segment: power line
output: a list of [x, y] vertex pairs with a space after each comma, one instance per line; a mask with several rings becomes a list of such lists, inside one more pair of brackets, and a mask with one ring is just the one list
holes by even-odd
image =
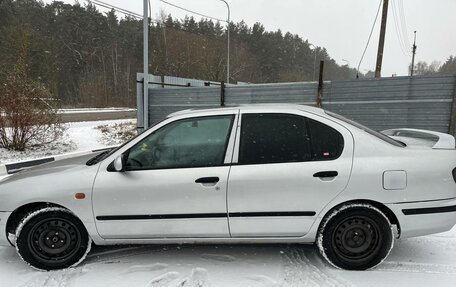
[[407, 24], [404, 11], [403, 2], [402, 0], [398, 0], [399, 5], [399, 11], [402, 27], [404, 37], [406, 41], [406, 47], [408, 48], [410, 45], [409, 37], [407, 28]]
[[375, 17], [374, 22], [371, 29], [366, 45], [361, 58], [358, 65], [357, 70], [357, 74], [356, 76], [358, 79], [359, 75], [359, 69], [363, 59], [366, 51], [368, 47], [373, 31], [375, 27], [382, 4], [383, 0], [380, 0], [379, 6]]
[[143, 16], [134, 12], [127, 10], [123, 8], [118, 7], [108, 3], [97, 0], [85, 0], [88, 2], [108, 9], [112, 9], [120, 13], [134, 17], [134, 18], [143, 19]]
[[[103, 7], [107, 9], [111, 9], [115, 11], [134, 18], [142, 20], [143, 16], [125, 9], [118, 7], [112, 5], [104, 2], [100, 3], [95, 3], [101, 1], [97, 0], [86, 0], [87, 2]], [[213, 36], [200, 33], [192, 31], [187, 31], [187, 30], [171, 26], [167, 26], [165, 22], [160, 21], [149, 18], [149, 21], [156, 24], [161, 25], [165, 28], [173, 30], [178, 32], [182, 32], [191, 34], [208, 38], [210, 39], [214, 39], [218, 40], [218, 38]]]
[[164, 0], [159, 0], [159, 1], [171, 6], [172, 6], [179, 9], [193, 14], [198, 15], [202, 17], [214, 20], [221, 22], [227, 22], [227, 20], [223, 20], [215, 17], [210, 16], [194, 11], [177, 5]]
[[[115, 6], [112, 5], [98, 0], [86, 0], [87, 2], [103, 7], [107, 9], [111, 9], [119, 13], [121, 13], [125, 15], [130, 16], [134, 18], [142, 20], [143, 18], [143, 16], [134, 12]], [[160, 22], [156, 20], [149, 18], [149, 21], [158, 24], [160, 24]]]
[[396, 6], [395, 1], [392, 1], [392, 9], [394, 22], [396, 33], [398, 40], [400, 48], [402, 52], [405, 56], [409, 56], [409, 54], [407, 52], [407, 47], [403, 38], [403, 35], [400, 26], [401, 25], [400, 23], [398, 24], [399, 21], [398, 16], [398, 11], [396, 10]]

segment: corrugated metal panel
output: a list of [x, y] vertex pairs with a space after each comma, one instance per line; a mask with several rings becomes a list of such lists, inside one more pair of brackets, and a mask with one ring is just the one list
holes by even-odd
[[444, 132], [448, 132], [449, 128], [454, 89], [456, 77], [428, 76], [424, 77], [406, 77], [371, 79], [367, 79], [351, 81], [335, 81], [325, 84], [323, 92], [323, 108], [332, 111], [359, 122], [375, 130], [380, 130], [398, 127], [419, 128]]
[[424, 99], [452, 99], [454, 83], [454, 77], [437, 77], [404, 77], [388, 78], [347, 81], [334, 81], [325, 86], [323, 91], [325, 99], [330, 100], [372, 100], [396, 100], [413, 99], [417, 100]]
[[[448, 132], [450, 123], [452, 102], [454, 97], [456, 81], [456, 76], [426, 76], [424, 77], [401, 77], [374, 79], [362, 79], [346, 81], [325, 81], [323, 88], [323, 108], [340, 114], [363, 124], [376, 130], [380, 130], [397, 127], [421, 128], [444, 132]], [[230, 85], [225, 88], [225, 102], [227, 106], [239, 104], [258, 103], [295, 103], [311, 105], [316, 104], [317, 82], [295, 83], [261, 84], [243, 85]], [[149, 118], [151, 124], [158, 122], [170, 113], [183, 109], [220, 106], [220, 87], [212, 87], [186, 88], [150, 89], [150, 113]], [[165, 82], [177, 84], [186, 84], [189, 79], [180, 79], [173, 77], [168, 77]], [[195, 80], [191, 85], [204, 85], [204, 81]]]
[[324, 103], [324, 108], [349, 118], [378, 131], [386, 129], [402, 127], [426, 129], [443, 132], [448, 132], [449, 128], [449, 119], [451, 103], [414, 103], [402, 102], [404, 103], [385, 103], [355, 104], [345, 103], [347, 104], [338, 104]]
[[311, 104], [315, 102], [317, 90], [317, 84], [313, 82], [314, 83], [290, 83], [268, 84], [245, 85], [239, 86], [230, 86], [225, 88], [225, 101], [226, 105], [244, 104], [253, 103], [294, 103]]
[[[149, 82], [160, 83], [161, 81], [161, 76], [149, 75]], [[155, 84], [149, 84], [149, 88], [161, 88], [161, 85]]]
[[149, 121], [152, 125], [163, 119], [169, 114], [177, 111], [186, 109], [207, 107], [207, 108], [220, 106], [220, 88], [216, 87], [189, 87], [187, 88], [149, 89]]
[[[207, 82], [211, 86], [216, 85], [220, 85], [220, 83], [213, 82], [209, 81], [200, 80], [187, 78], [174, 77], [170, 76], [165, 76], [164, 79], [164, 83], [168, 84], [179, 85], [195, 87], [201, 87], [206, 86]], [[171, 86], [165, 86], [165, 88], [174, 88]]]

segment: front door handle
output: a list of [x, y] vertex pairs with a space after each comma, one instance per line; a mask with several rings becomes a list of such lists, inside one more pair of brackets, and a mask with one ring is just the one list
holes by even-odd
[[195, 180], [195, 183], [208, 184], [217, 184], [215, 183], [219, 182], [219, 177], [201, 177], [203, 178], [199, 178]]
[[314, 174], [313, 173], [313, 177], [324, 178], [333, 178], [337, 176], [338, 174], [338, 172], [336, 171], [321, 171], [319, 172], [318, 172]]

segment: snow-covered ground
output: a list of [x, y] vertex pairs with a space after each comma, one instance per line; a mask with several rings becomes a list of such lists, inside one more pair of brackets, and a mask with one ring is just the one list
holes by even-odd
[[[0, 286], [51, 286], [81, 286], [85, 287], [100, 286], [157, 287], [161, 286], [208, 287], [281, 286], [456, 286], [456, 227], [449, 232], [428, 236], [397, 241], [390, 255], [382, 265], [370, 271], [346, 271], [335, 269], [322, 260], [313, 246], [287, 245], [169, 245], [94, 247], [86, 260], [78, 267], [60, 271], [46, 272], [35, 271], [20, 260], [14, 248], [0, 247]], [[106, 146], [101, 131], [94, 128], [100, 125], [120, 123], [127, 120], [71, 123], [66, 137], [63, 141], [71, 152], [89, 150]], [[0, 159], [1, 163], [34, 158], [46, 155], [63, 152], [63, 149], [57, 148], [50, 152], [45, 150], [29, 152], [23, 154], [0, 151]]]
[[395, 246], [386, 261], [378, 267], [369, 271], [346, 271], [335, 269], [322, 260], [313, 246], [291, 245], [169, 245], [94, 247], [86, 260], [78, 267], [60, 271], [42, 272], [33, 270], [19, 259], [14, 248], [0, 247], [0, 286], [80, 286], [87, 287], [104, 286], [155, 287], [162, 286], [205, 287], [286, 286], [456, 286], [456, 228], [449, 232], [435, 235], [396, 241]]
[[97, 121], [70, 123], [65, 124], [68, 128], [64, 137], [56, 143], [42, 147], [36, 148], [22, 152], [16, 152], [10, 151], [0, 148], [0, 165], [14, 162], [39, 158], [65, 153], [87, 151], [102, 148], [113, 144], [107, 143], [103, 138], [102, 132], [95, 127], [102, 125], [111, 125], [128, 122], [135, 122], [135, 120], [129, 119], [123, 119], [121, 120]]

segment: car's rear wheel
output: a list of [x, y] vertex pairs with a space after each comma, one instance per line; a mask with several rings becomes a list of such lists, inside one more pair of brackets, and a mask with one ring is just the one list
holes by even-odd
[[383, 261], [388, 255], [393, 246], [394, 238], [392, 227], [387, 217], [381, 211], [369, 204], [352, 204], [342, 206], [333, 211], [324, 219], [319, 231], [317, 239], [317, 244], [323, 257], [334, 266], [345, 269], [354, 270], [363, 270], [375, 267]]
[[77, 265], [87, 254], [90, 250], [91, 244], [91, 240], [82, 222], [67, 210], [62, 208], [55, 207], [51, 207], [34, 211], [25, 217], [19, 225], [16, 232], [16, 248], [18, 253], [25, 262], [38, 269], [43, 270], [52, 270], [65, 268]]

